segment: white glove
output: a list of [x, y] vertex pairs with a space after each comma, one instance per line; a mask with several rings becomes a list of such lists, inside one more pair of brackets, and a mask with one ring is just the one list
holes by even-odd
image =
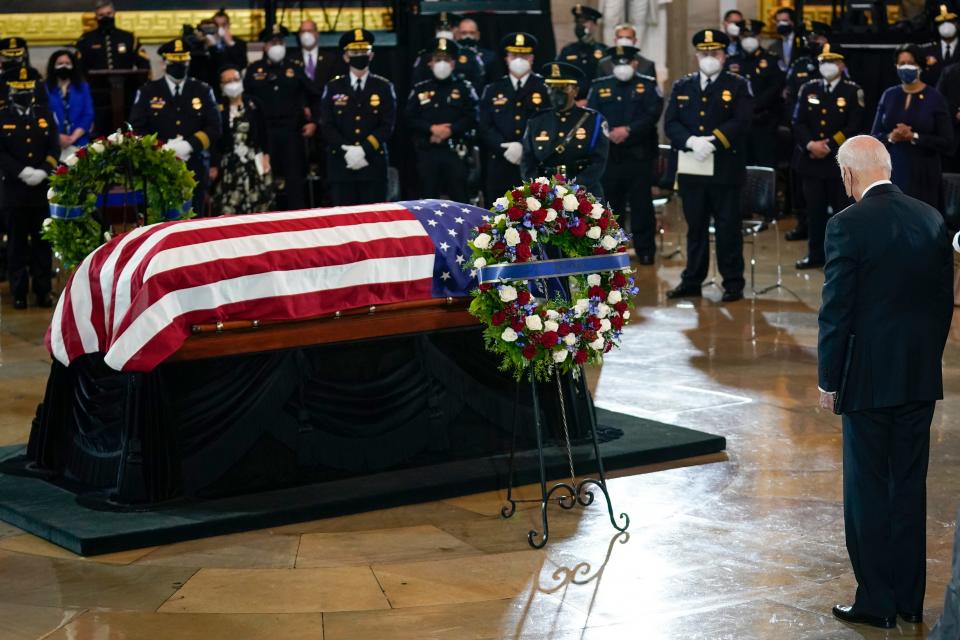
[[365, 152], [360, 145], [341, 145], [341, 147], [344, 151], [344, 158], [347, 168], [354, 170], [359, 170], [369, 165], [365, 157]]
[[36, 186], [43, 182], [43, 180], [47, 178], [47, 173], [42, 170], [30, 167], [26, 167], [17, 175], [23, 182], [29, 186]]
[[521, 142], [507, 142], [500, 145], [504, 149], [503, 156], [507, 161], [515, 165], [519, 165], [521, 161], [523, 150]]
[[694, 158], [701, 162], [705, 160], [716, 151], [712, 137], [691, 136], [686, 142], [686, 146], [693, 151]]
[[173, 150], [177, 157], [187, 163], [193, 151], [192, 146], [185, 140], [182, 137], [178, 136], [175, 138], [167, 141], [164, 147]]

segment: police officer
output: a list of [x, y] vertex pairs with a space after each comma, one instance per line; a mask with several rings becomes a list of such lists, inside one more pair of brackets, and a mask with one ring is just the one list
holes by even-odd
[[319, 97], [316, 87], [306, 76], [299, 61], [288, 57], [284, 42], [288, 34], [286, 27], [277, 24], [263, 34], [264, 54], [261, 60], [250, 64], [246, 72], [244, 82], [246, 93], [262, 102], [267, 123], [267, 138], [272, 168], [278, 189], [278, 210], [306, 209], [306, 184], [307, 164], [305, 140], [315, 135], [317, 130], [316, 119]]
[[418, 82], [411, 91], [406, 105], [405, 116], [413, 132], [421, 197], [435, 198], [444, 193], [453, 201], [467, 202], [466, 182], [467, 168], [464, 159], [472, 143], [477, 124], [477, 95], [468, 81], [455, 77], [454, 71], [459, 55], [459, 46], [452, 40], [437, 38], [430, 49], [429, 67], [435, 78]]
[[751, 123], [751, 135], [746, 137], [745, 160], [748, 165], [775, 167], [777, 157], [776, 150], [777, 128], [781, 110], [781, 97], [785, 75], [779, 67], [777, 58], [761, 47], [759, 37], [763, 29], [763, 22], [756, 20], [744, 20], [741, 24], [739, 43], [741, 52], [727, 58], [726, 69], [743, 77], [749, 81], [754, 95], [754, 111]]
[[825, 261], [824, 240], [829, 208], [836, 214], [849, 204], [836, 163], [836, 156], [839, 146], [848, 138], [862, 133], [865, 127], [864, 92], [857, 84], [844, 78], [845, 65], [843, 55], [827, 43], [818, 56], [820, 79], [812, 80], [802, 86], [792, 120], [794, 137], [798, 151], [795, 157], [795, 166], [800, 177], [807, 208], [808, 228], [808, 255], [795, 263], [798, 270], [822, 267]]
[[47, 176], [57, 165], [59, 151], [57, 126], [45, 102], [37, 103], [35, 91], [39, 76], [35, 69], [26, 65], [7, 70], [2, 77], [9, 90], [9, 101], [0, 111], [0, 169], [5, 183], [4, 192], [9, 243], [8, 250], [8, 272], [15, 309], [27, 308], [27, 296], [32, 284], [37, 306], [47, 308], [52, 306], [50, 295], [52, 254], [50, 244], [40, 237], [43, 221], [47, 215]]
[[748, 81], [723, 69], [729, 38], [721, 31], [708, 29], [695, 33], [693, 42], [698, 60], [699, 71], [681, 78], [674, 84], [665, 115], [664, 130], [674, 148], [692, 152], [693, 159], [707, 163], [712, 155], [712, 175], [678, 175], [679, 189], [688, 226], [687, 247], [688, 262], [679, 285], [667, 293], [667, 298], [699, 297], [709, 266], [709, 230], [711, 217], [715, 221], [717, 262], [723, 281], [723, 302], [732, 302], [742, 298], [744, 286], [741, 219], [739, 186], [743, 183], [745, 171], [743, 138], [747, 135], [753, 111], [753, 99]]
[[[29, 51], [27, 41], [19, 37], [6, 37], [0, 40], [0, 74], [25, 66], [30, 66]], [[48, 96], [45, 83], [39, 82], [34, 84], [37, 104], [47, 104]], [[0, 108], [6, 100], [8, 89], [0, 76]]]
[[593, 81], [588, 98], [588, 105], [606, 117], [609, 127], [610, 152], [603, 179], [603, 187], [613, 211], [620, 216], [624, 216], [628, 202], [630, 209], [630, 227], [638, 260], [643, 265], [654, 264], [656, 223], [652, 199], [653, 164], [658, 155], [658, 133], [657, 126], [663, 107], [663, 98], [654, 77], [639, 74], [639, 49], [631, 46], [616, 46], [607, 49], [606, 56], [613, 64], [613, 74]]
[[481, 34], [477, 22], [470, 17], [461, 18], [455, 29], [455, 36], [462, 53], [475, 56], [483, 69], [483, 84], [473, 86], [477, 92], [481, 92], [485, 83], [497, 77], [496, 71], [500, 63], [495, 52], [485, 47], [480, 44]]
[[508, 70], [508, 74], [486, 86], [480, 99], [479, 132], [483, 146], [483, 154], [486, 161], [485, 200], [490, 203], [518, 184], [521, 178], [520, 165], [523, 152], [522, 138], [529, 118], [540, 111], [549, 108], [547, 101], [547, 89], [542, 77], [531, 71], [537, 42], [530, 33], [518, 32], [507, 35], [500, 43]]
[[559, 62], [552, 62], [542, 67], [551, 109], [533, 116], [528, 122], [523, 141], [522, 176], [527, 180], [560, 172], [599, 198], [603, 197], [602, 180], [609, 150], [609, 130], [605, 118], [595, 110], [576, 105], [576, 96], [581, 93], [580, 85], [588, 82], [579, 67]]
[[190, 52], [181, 38], [164, 43], [158, 50], [165, 66], [165, 75], [161, 78], [144, 84], [135, 96], [129, 122], [139, 135], [154, 134], [183, 161], [193, 173], [197, 183], [193, 197], [193, 211], [200, 216], [204, 214], [204, 198], [208, 181], [210, 149], [217, 141], [221, 133], [220, 115], [212, 89], [201, 81], [188, 77]]
[[355, 29], [343, 34], [339, 42], [345, 62], [350, 66], [349, 72], [330, 81], [324, 91], [321, 104], [321, 132], [328, 149], [328, 177], [333, 205], [365, 204], [385, 201], [387, 196], [388, 143], [395, 126], [396, 98], [393, 84], [385, 78], [369, 72], [369, 65], [373, 58], [374, 34], [364, 29]]
[[[459, 48], [457, 57], [455, 73], [458, 78], [467, 81], [477, 90], [485, 84], [485, 70], [483, 63], [479, 60], [477, 51], [469, 48]], [[456, 28], [461, 20], [459, 16], [444, 11], [439, 13], [437, 19], [435, 40], [431, 45], [441, 38], [452, 42], [456, 40]], [[433, 78], [432, 67], [430, 63], [434, 51], [429, 47], [419, 53], [413, 64], [412, 79], [413, 84]]]
[[936, 85], [944, 69], [951, 65], [960, 61], [960, 40], [957, 29], [958, 15], [949, 9], [947, 4], [940, 4], [939, 13], [932, 19], [939, 36], [938, 41], [925, 51], [925, 67], [922, 78], [927, 84]]
[[603, 58], [606, 47], [599, 39], [600, 31], [597, 23], [602, 17], [602, 13], [590, 7], [577, 3], [571, 10], [575, 20], [575, 33], [576, 41], [565, 46], [560, 52], [557, 59], [564, 62], [578, 67], [584, 75], [586, 81], [577, 100], [585, 100], [589, 84], [597, 75], [598, 62]]

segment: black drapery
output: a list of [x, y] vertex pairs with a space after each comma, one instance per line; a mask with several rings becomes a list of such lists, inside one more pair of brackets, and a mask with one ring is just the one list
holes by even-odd
[[[24, 462], [80, 494], [101, 493], [120, 504], [151, 504], [182, 497], [214, 497], [505, 452], [515, 418], [522, 444], [532, 436], [530, 387], [498, 372], [498, 359], [484, 351], [479, 329], [471, 329], [164, 364], [150, 373], [120, 373], [107, 368], [99, 355], [83, 356], [68, 367], [54, 361], [43, 403], [36, 416]], [[585, 435], [590, 404], [577, 383], [568, 379], [561, 382], [573, 437]], [[548, 431], [557, 438], [561, 432], [557, 382], [538, 386]]]

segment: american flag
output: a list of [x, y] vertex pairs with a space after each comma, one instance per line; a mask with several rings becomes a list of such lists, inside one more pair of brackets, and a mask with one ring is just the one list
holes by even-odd
[[468, 236], [488, 212], [473, 206], [442, 200], [414, 201], [177, 221], [139, 228], [115, 238], [98, 248], [79, 265], [60, 297], [45, 341], [52, 356], [65, 365], [84, 354], [103, 353], [107, 365], [118, 371], [150, 371], [177, 350], [189, 335], [192, 325], [235, 320], [302, 320], [352, 308], [414, 300], [467, 296], [476, 283], [474, 275], [461, 266], [469, 259]]

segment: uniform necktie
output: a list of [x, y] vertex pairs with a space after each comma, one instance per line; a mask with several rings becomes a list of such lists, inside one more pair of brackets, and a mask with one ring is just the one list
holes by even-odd
[[316, 65], [313, 52], [308, 53], [308, 57], [306, 67], [306, 74], [310, 80], [315, 80], [315, 71]]
[[355, 78], [354, 81], [354, 86], [353, 88], [355, 93], [359, 93], [361, 89], [361, 82], [359, 78]]
[[946, 45], [946, 51], [945, 58], [949, 59], [951, 56], [952, 50], [952, 46], [949, 42]]
[[706, 80], [706, 85], [705, 83], [704, 89], [705, 91], [709, 89], [712, 84], [713, 80], [712, 78], [708, 77]]
[[181, 86], [183, 86], [179, 83], [175, 85], [175, 98], [177, 98], [178, 99], [181, 95]]

